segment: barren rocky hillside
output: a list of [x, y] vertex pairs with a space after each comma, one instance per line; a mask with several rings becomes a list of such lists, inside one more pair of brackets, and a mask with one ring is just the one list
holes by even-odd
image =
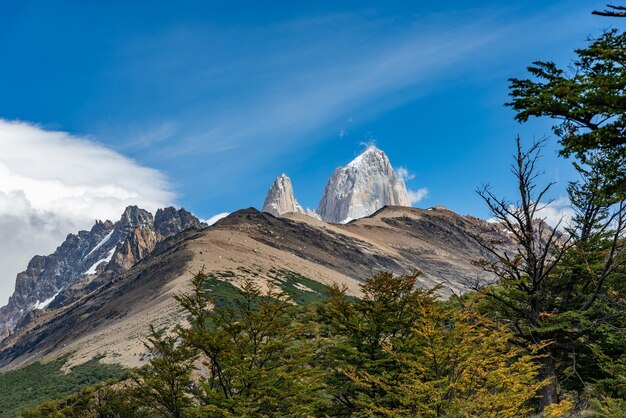
[[188, 230], [157, 244], [155, 250], [129, 270], [122, 273], [95, 291], [66, 306], [36, 313], [28, 323], [0, 344], [0, 364], [6, 369], [44, 357], [71, 353], [71, 364], [82, 363], [98, 355], [104, 356], [104, 361], [133, 366], [143, 363], [142, 339], [149, 323], [161, 328], [168, 328], [184, 320], [172, 296], [185, 290], [192, 274], [202, 269], [214, 278], [216, 295], [228, 287], [237, 286], [244, 276], [252, 277], [264, 285], [272, 283], [291, 293], [296, 302], [313, 297], [322, 297], [324, 286], [334, 283], [345, 285], [351, 294], [358, 294], [360, 280], [382, 270], [403, 274], [421, 271], [420, 284], [427, 288], [443, 283], [442, 296], [461, 291], [483, 274], [470, 262], [484, 255], [471, 235], [482, 234], [501, 240], [505, 239], [494, 225], [471, 217], [461, 216], [442, 207], [424, 210], [405, 207], [386, 207], [372, 215], [343, 225], [329, 224], [303, 214], [291, 213], [279, 218], [250, 208], [236, 212], [202, 231]]

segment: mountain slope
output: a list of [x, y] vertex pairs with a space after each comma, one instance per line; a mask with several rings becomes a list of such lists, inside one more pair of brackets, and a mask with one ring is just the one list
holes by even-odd
[[273, 283], [298, 295], [321, 295], [322, 290], [314, 283], [346, 285], [350, 294], [359, 294], [358, 281], [381, 270], [390, 270], [397, 274], [410, 273], [418, 269], [422, 271], [420, 284], [428, 288], [442, 282], [446, 287], [445, 293], [462, 291], [481, 273], [470, 261], [483, 255], [471, 234], [485, 234], [502, 241], [507, 240], [495, 226], [475, 218], [461, 216], [444, 208], [425, 210], [402, 207], [387, 207], [370, 216], [344, 225], [331, 225], [302, 214], [292, 213], [280, 218], [251, 209], [238, 211], [202, 231], [188, 230], [156, 244], [155, 249], [129, 270], [115, 277], [99, 288], [66, 306], [40, 314], [0, 344], [0, 366], [11, 367], [49, 355], [72, 354], [72, 363], [81, 363], [99, 355], [105, 355], [105, 361], [134, 366], [142, 363], [143, 348], [141, 340], [150, 322], [158, 328], [168, 328], [184, 320], [172, 296], [188, 287], [189, 279], [193, 273], [203, 269], [219, 283], [239, 284], [244, 276], [252, 277], [262, 285]]

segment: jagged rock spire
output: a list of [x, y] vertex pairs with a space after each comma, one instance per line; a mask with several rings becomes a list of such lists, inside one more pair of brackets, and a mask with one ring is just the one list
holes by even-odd
[[397, 175], [385, 153], [374, 146], [370, 146], [346, 166], [337, 168], [327, 183], [317, 211], [324, 221], [336, 223], [340, 223], [370, 215], [381, 208], [388, 205], [411, 206], [404, 180]]
[[162, 236], [167, 237], [173, 236], [181, 231], [191, 228], [200, 229], [207, 227], [207, 224], [199, 221], [193, 214], [183, 208], [177, 210], [173, 207], [166, 207], [168, 208], [158, 209], [154, 218], [154, 227]]
[[268, 191], [261, 211], [270, 213], [275, 216], [279, 216], [285, 213], [292, 212], [306, 213], [298, 203], [295, 198], [291, 181], [289, 177], [282, 173], [281, 176], [277, 177], [273, 184]]

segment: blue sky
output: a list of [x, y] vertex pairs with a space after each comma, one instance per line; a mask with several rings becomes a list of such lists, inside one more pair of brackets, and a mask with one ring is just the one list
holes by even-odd
[[[489, 216], [473, 190], [489, 182], [500, 192], [512, 194], [509, 171], [515, 136], [519, 133], [526, 140], [551, 134], [549, 121], [536, 121], [520, 126], [503, 103], [507, 101], [507, 78], [525, 76], [524, 68], [534, 60], [552, 60], [565, 65], [573, 56], [574, 49], [585, 45], [585, 38], [619, 22], [591, 16], [591, 9], [603, 7], [603, 1], [496, 1], [400, 2], [390, 5], [362, 2], [209, 2], [58, 2], [4, 2], [0, 22], [0, 118], [33, 123], [46, 130], [59, 130], [97, 142], [165, 175], [175, 195], [175, 202], [202, 217], [250, 206], [260, 207], [271, 181], [283, 171], [291, 177], [298, 200], [305, 207], [316, 207], [327, 179], [336, 167], [348, 163], [367, 143], [374, 142], [389, 155], [393, 165], [406, 167], [415, 177], [407, 183], [411, 189], [427, 188], [430, 194], [416, 206], [427, 207], [441, 204], [463, 214]], [[554, 197], [564, 196], [564, 186], [572, 174], [569, 164], [555, 156], [556, 142], [553, 138], [544, 158], [547, 180], [559, 180]]]

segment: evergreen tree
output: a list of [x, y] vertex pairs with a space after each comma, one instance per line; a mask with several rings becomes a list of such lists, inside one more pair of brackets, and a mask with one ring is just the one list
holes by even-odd
[[[516, 119], [523, 123], [531, 117], [548, 117], [556, 121], [554, 131], [560, 139], [561, 155], [577, 157], [574, 166], [580, 175], [580, 180], [570, 183], [568, 192], [576, 214], [570, 225], [561, 225], [563, 232], [554, 244], [530, 252], [523, 242], [533, 242], [532, 234], [543, 238], [540, 224], [527, 211], [516, 217], [508, 213], [510, 204], [482, 190], [481, 194], [524, 251], [518, 251], [518, 257], [496, 254], [497, 263], [483, 263], [500, 278], [502, 286], [491, 290], [492, 300], [498, 302], [497, 314], [511, 319], [519, 336], [526, 340], [553, 340], [548, 356], [554, 364], [547, 365], [563, 388], [576, 390], [580, 394], [590, 391], [595, 382], [611, 379], [602, 360], [619, 361], [624, 355], [626, 316], [625, 294], [626, 290], [626, 99], [626, 33], [611, 29], [585, 47], [576, 51], [577, 58], [566, 71], [551, 62], [536, 62], [528, 68], [531, 79], [511, 79], [511, 106], [517, 113]], [[556, 383], [544, 397], [543, 405], [555, 401]], [[538, 208], [545, 191], [528, 196], [536, 201], [530, 207]], [[535, 178], [526, 178], [525, 190], [532, 190]], [[527, 167], [536, 175], [534, 158]], [[537, 264], [535, 260], [546, 260], [549, 264]], [[518, 184], [523, 181], [518, 172]]]
[[177, 418], [188, 416], [187, 412], [193, 403], [189, 394], [192, 388], [191, 374], [195, 357], [194, 352], [183, 344], [177, 335], [166, 335], [162, 332], [158, 331], [151, 325], [146, 344], [152, 358], [147, 366], [138, 370], [137, 374], [134, 378], [136, 385], [133, 395], [142, 401], [149, 409], [153, 409], [166, 416]]
[[517, 112], [516, 121], [525, 122], [531, 117], [548, 117], [559, 122], [554, 125], [554, 132], [559, 136], [562, 147], [561, 154], [565, 156], [574, 156], [583, 164], [591, 167], [606, 180], [604, 185], [607, 196], [615, 195], [615, 199], [622, 200], [626, 192], [626, 34], [615, 29], [604, 33], [598, 38], [591, 41], [588, 47], [576, 50], [577, 58], [567, 70], [559, 68], [554, 62], [535, 62], [528, 69], [532, 79], [510, 79], [510, 94], [513, 100], [508, 104]]
[[391, 372], [399, 367], [397, 361], [384, 347], [395, 345], [410, 335], [414, 322], [418, 320], [423, 303], [434, 303], [424, 296], [435, 291], [427, 292], [416, 287], [418, 274], [396, 277], [390, 272], [381, 272], [361, 283], [362, 298], [354, 299], [346, 297], [346, 289], [335, 285], [329, 290], [330, 298], [319, 310], [319, 315], [329, 337], [318, 366], [329, 370], [328, 389], [334, 401], [328, 413], [335, 416], [357, 413], [359, 407], [356, 402], [360, 390], [345, 373], [346, 369], [356, 369], [375, 375], [385, 370]]
[[537, 180], [539, 174], [537, 167], [541, 143], [534, 144], [529, 151], [524, 151], [518, 138], [516, 161], [513, 168], [519, 193], [519, 201], [512, 201], [496, 197], [488, 187], [478, 190], [495, 217], [507, 231], [515, 246], [511, 248], [477, 237], [490, 256], [477, 263], [497, 277], [497, 283], [476, 289], [488, 296], [490, 315], [512, 325], [517, 343], [521, 346], [538, 343], [542, 345], [542, 363], [541, 376], [550, 382], [541, 391], [540, 407], [545, 407], [560, 400], [559, 389], [574, 390], [580, 395], [589, 390], [594, 381], [608, 377], [600, 366], [600, 352], [616, 358], [624, 355], [626, 316], [624, 297], [626, 293], [625, 273], [626, 253], [626, 213], [623, 203], [614, 204], [595, 186], [597, 179], [590, 170], [584, 182], [571, 184], [569, 190], [576, 215], [569, 226], [560, 224], [551, 229], [540, 216], [543, 202], [551, 184], [538, 189]]
[[190, 315], [191, 327], [181, 328], [179, 332], [185, 344], [197, 351], [208, 372], [200, 381], [197, 396], [200, 405], [194, 412], [201, 415], [220, 416], [290, 416], [312, 414], [321, 400], [320, 393], [323, 381], [320, 370], [310, 366], [316, 349], [314, 328], [296, 320], [297, 309], [286, 294], [270, 285], [266, 293], [250, 279], [246, 279], [241, 285], [241, 297], [234, 300], [231, 307], [212, 307], [203, 286], [207, 276], [200, 273], [193, 278], [193, 291], [177, 298]]

